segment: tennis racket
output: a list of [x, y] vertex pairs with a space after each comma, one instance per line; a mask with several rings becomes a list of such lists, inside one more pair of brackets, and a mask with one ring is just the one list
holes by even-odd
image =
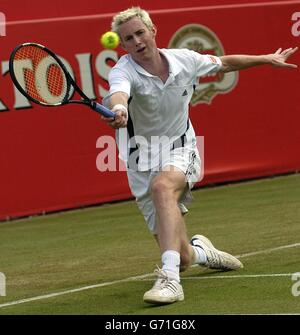
[[[83, 104], [106, 117], [114, 118], [116, 114], [104, 106], [92, 100], [86, 96], [78, 86], [59, 57], [45, 46], [35, 43], [23, 43], [15, 48], [11, 54], [9, 62], [9, 70], [13, 82], [20, 92], [27, 98], [33, 102], [45, 106], [55, 106], [64, 105], [70, 103], [74, 103]], [[70, 100], [75, 90], [81, 96], [82, 100]]]

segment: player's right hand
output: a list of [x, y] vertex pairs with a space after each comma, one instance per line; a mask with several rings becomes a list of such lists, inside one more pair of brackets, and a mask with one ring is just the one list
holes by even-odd
[[101, 118], [103, 121], [108, 123], [108, 125], [115, 129], [122, 128], [127, 126], [128, 117], [128, 113], [127, 109], [124, 105], [118, 104], [111, 109], [116, 115], [114, 119], [110, 118], [107, 118], [103, 116], [101, 116]]

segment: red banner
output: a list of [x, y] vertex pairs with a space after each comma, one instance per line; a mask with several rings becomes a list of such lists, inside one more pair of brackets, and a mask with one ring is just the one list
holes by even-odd
[[[108, 72], [123, 52], [121, 48], [104, 51], [99, 42], [100, 35], [110, 29], [111, 15], [96, 14], [79, 17], [61, 17], [39, 20], [17, 21], [18, 17], [7, 12], [5, 17], [16, 21], [6, 21], [6, 36], [0, 36], [1, 77], [0, 89], [0, 220], [123, 199], [131, 197], [125, 172], [100, 171], [97, 162], [103, 149], [98, 141], [101, 136], [114, 135], [114, 131], [102, 123], [99, 116], [88, 108], [77, 105], [48, 108], [30, 104], [14, 87], [8, 72], [9, 55], [15, 46], [24, 42], [37, 42], [45, 45], [61, 56], [74, 73], [77, 82], [87, 95], [100, 101], [108, 89], [107, 78]], [[199, 82], [192, 100], [190, 115], [197, 134], [205, 139], [205, 174], [201, 185], [212, 183], [244, 179], [300, 170], [300, 133], [298, 129], [300, 114], [297, 102], [300, 76], [299, 70], [280, 69], [269, 66], [262, 66], [231, 74], [203, 79]], [[285, 48], [299, 45], [297, 14], [293, 16], [299, 9], [300, 0], [251, 4], [207, 6], [192, 9], [152, 10], [152, 17], [158, 28], [158, 47], [189, 47], [200, 52], [216, 54], [253, 54], [272, 53], [279, 47]], [[292, 57], [291, 62], [300, 64], [300, 52]], [[70, 15], [80, 14], [71, 11]], [[121, 9], [116, 7], [111, 11]]]

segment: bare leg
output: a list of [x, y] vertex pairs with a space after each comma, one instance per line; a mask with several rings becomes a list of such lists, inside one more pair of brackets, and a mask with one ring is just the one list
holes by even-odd
[[181, 259], [181, 270], [185, 269], [191, 264], [194, 253], [192, 248], [189, 243], [186, 231], [185, 223], [180, 210], [178, 206], [178, 202], [187, 187], [185, 176], [181, 171], [174, 167], [169, 166], [166, 171], [162, 171], [158, 176], [153, 179], [151, 187], [153, 201], [156, 209], [157, 217], [157, 230], [158, 234], [155, 237], [162, 253], [167, 250], [174, 250], [180, 253]]
[[[188, 237], [187, 238], [186, 226], [183, 218], [182, 223], [183, 223], [180, 235], [181, 246], [180, 251], [180, 271], [185, 271], [192, 263], [193, 265], [194, 257], [194, 252], [192, 246], [190, 245]], [[160, 248], [158, 237], [157, 235], [153, 235], [159, 247]]]

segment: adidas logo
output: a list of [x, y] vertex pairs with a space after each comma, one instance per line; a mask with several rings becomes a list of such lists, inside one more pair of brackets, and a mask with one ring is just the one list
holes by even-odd
[[186, 89], [185, 89], [182, 95], [183, 96], [189, 95], [188, 94], [188, 93]]

